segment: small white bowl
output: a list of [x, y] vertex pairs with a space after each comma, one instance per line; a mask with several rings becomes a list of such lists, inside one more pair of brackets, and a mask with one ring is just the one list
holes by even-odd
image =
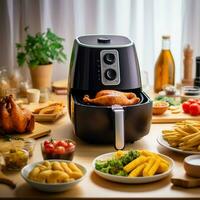
[[[84, 175], [80, 178], [71, 182], [61, 183], [56, 183], [52, 184], [46, 183], [42, 183], [30, 180], [28, 177], [28, 176], [30, 172], [35, 166], [44, 162], [45, 161], [39, 161], [41, 162], [37, 162], [26, 165], [21, 171], [21, 175], [28, 184], [33, 187], [41, 191], [50, 192], [62, 192], [76, 185], [80, 182], [86, 177], [87, 171], [85, 167], [79, 164], [74, 162], [83, 173]], [[61, 160], [57, 160], [53, 159], [55, 160], [47, 160], [51, 162], [52, 161], [64, 162], [69, 163], [73, 161]]]
[[187, 156], [184, 160], [184, 168], [187, 174], [188, 175], [194, 177], [200, 177], [200, 155], [190, 155], [192, 156]]
[[27, 98], [29, 103], [39, 103], [40, 95], [40, 90], [36, 89], [28, 89], [27, 92]]

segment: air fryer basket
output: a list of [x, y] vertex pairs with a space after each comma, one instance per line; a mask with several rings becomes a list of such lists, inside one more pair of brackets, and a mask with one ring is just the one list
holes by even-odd
[[[114, 114], [111, 106], [99, 106], [86, 104], [82, 101], [83, 97], [83, 92], [77, 92], [71, 95], [74, 102], [74, 117], [75, 133], [78, 137], [87, 142], [91, 143], [102, 144], [111, 143], [115, 143], [115, 133]], [[124, 130], [125, 138], [124, 138], [125, 142], [133, 142], [139, 139], [145, 135], [149, 132], [151, 121], [151, 111], [152, 103], [148, 96], [144, 92], [140, 92], [140, 90], [134, 90], [137, 96], [142, 100], [137, 104], [129, 106], [123, 106], [124, 112], [124, 124], [125, 132]], [[94, 94], [90, 93], [91, 98]]]

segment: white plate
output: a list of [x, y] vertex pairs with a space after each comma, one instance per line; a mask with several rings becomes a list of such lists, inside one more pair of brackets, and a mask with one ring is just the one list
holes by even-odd
[[165, 172], [161, 174], [153, 175], [155, 176], [143, 177], [130, 177], [118, 176], [105, 173], [102, 172], [95, 169], [95, 162], [98, 160], [107, 160], [113, 157], [114, 152], [110, 152], [112, 153], [107, 153], [99, 156], [94, 159], [92, 163], [92, 165], [94, 172], [103, 178], [109, 180], [113, 182], [125, 183], [130, 184], [135, 184], [148, 183], [157, 181], [162, 179], [170, 175], [172, 171], [174, 164], [173, 160], [170, 158], [162, 154], [157, 154], [169, 162], [169, 169]]
[[200, 152], [196, 151], [185, 151], [177, 148], [171, 147], [167, 141], [165, 140], [164, 139], [162, 135], [161, 135], [157, 138], [157, 142], [162, 146], [164, 146], [164, 147], [173, 151], [185, 154], [200, 154]]
[[[37, 189], [41, 191], [50, 192], [61, 192], [71, 188], [72, 187], [77, 184], [85, 178], [87, 172], [85, 167], [77, 163], [73, 162], [74, 163], [80, 168], [84, 175], [80, 178], [71, 182], [61, 183], [50, 184], [48, 183], [42, 183], [30, 180], [28, 177], [28, 175], [33, 168], [37, 165], [44, 162], [45, 161], [39, 161], [41, 162], [37, 162], [26, 165], [21, 171], [21, 175], [28, 184]], [[54, 159], [56, 160], [48, 160], [51, 161], [55, 161], [64, 162], [68, 163], [73, 161], [62, 160], [58, 160]]]

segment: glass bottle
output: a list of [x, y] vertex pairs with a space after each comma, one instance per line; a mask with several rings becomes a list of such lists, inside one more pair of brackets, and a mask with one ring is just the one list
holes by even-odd
[[7, 91], [10, 87], [8, 75], [7, 70], [5, 68], [1, 68], [3, 69], [0, 69], [0, 98], [7, 95], [6, 94]]
[[170, 36], [163, 36], [162, 39], [162, 50], [156, 62], [154, 72], [154, 92], [157, 93], [163, 90], [166, 85], [174, 85], [175, 83], [175, 65], [173, 57], [170, 50]]

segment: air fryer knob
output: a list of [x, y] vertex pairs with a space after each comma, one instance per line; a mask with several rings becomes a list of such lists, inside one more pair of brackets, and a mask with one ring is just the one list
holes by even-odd
[[107, 69], [104, 74], [104, 75], [107, 80], [111, 81], [115, 79], [117, 75], [116, 71], [113, 69]]
[[115, 63], [115, 55], [112, 53], [106, 53], [103, 58], [104, 62], [109, 65], [113, 65], [111, 64]]

